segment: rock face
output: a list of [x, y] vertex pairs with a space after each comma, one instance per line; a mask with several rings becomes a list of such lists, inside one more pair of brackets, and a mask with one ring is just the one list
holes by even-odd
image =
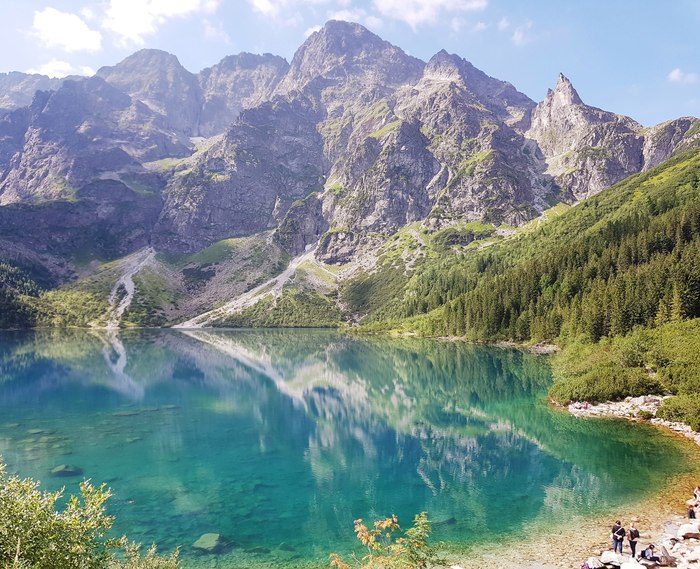
[[151, 49], [144, 49], [135, 53], [113, 67], [103, 67], [97, 71], [97, 75], [118, 89], [146, 105], [152, 111], [168, 118], [168, 124], [177, 132], [190, 136], [196, 134], [201, 95], [197, 78], [183, 67], [175, 56], [163, 51]]
[[301, 99], [288, 102], [281, 98], [242, 113], [239, 119], [220, 141], [194, 159], [192, 167], [176, 172], [168, 186], [163, 211], [154, 232], [154, 243], [158, 246], [171, 251], [192, 252], [227, 237], [248, 235], [276, 227], [294, 201], [305, 198], [309, 194], [322, 188], [324, 168], [321, 137], [315, 129], [317, 112], [311, 101]]
[[199, 136], [210, 136], [221, 133], [229, 125], [233, 123], [243, 109], [251, 108], [269, 100], [273, 91], [290, 66], [285, 59], [270, 54], [258, 55], [243, 53], [224, 58], [218, 64], [203, 70], [197, 76], [202, 95], [197, 132]]
[[[317, 242], [316, 256], [331, 262], [347, 262], [371, 252], [408, 224], [419, 223], [428, 232], [481, 219], [492, 224], [522, 225], [559, 200], [571, 202], [596, 193], [627, 176], [658, 164], [676, 152], [700, 146], [700, 121], [686, 117], [645, 129], [630, 118], [587, 106], [564, 75], [539, 105], [507, 83], [490, 77], [459, 56], [441, 51], [425, 64], [356, 24], [332, 20], [305, 41], [290, 63], [273, 55], [238, 54], [194, 74], [184, 69], [175, 56], [158, 50], [141, 50], [116, 65], [101, 68], [95, 77], [53, 82], [34, 76], [0, 76], [0, 101], [10, 110], [0, 115], [0, 239], [20, 255], [30, 241], [32, 250], [60, 255], [90, 239], [108, 259], [149, 244], [167, 252], [194, 252], [222, 239], [275, 229], [275, 241], [293, 256]], [[33, 86], [51, 89], [37, 92], [29, 105], [15, 109]], [[37, 222], [51, 230], [30, 231]]]
[[524, 136], [535, 141], [547, 164], [547, 173], [554, 176], [556, 183], [576, 199], [582, 199], [593, 195], [631, 175], [659, 164], [680, 150], [698, 146], [698, 120], [689, 118], [672, 121], [647, 130], [628, 117], [604, 111], [584, 104], [569, 80], [561, 73], [554, 90], [549, 90], [545, 98], [533, 111], [530, 126]]
[[58, 89], [64, 80], [60, 79], [50, 78], [44, 75], [36, 74], [29, 74], [18, 72], [12, 72], [8, 73], [0, 73], [0, 113], [11, 111], [30, 105], [36, 92], [40, 90], [44, 91]]

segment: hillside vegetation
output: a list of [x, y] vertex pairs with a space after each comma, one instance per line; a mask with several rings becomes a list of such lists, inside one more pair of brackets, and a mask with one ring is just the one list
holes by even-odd
[[[532, 230], [516, 232], [513, 236], [481, 250], [461, 250], [428, 259], [407, 281], [402, 293], [388, 306], [382, 306], [380, 319], [370, 313], [367, 329], [411, 331], [430, 336], [460, 336], [479, 341], [515, 340], [521, 342], [555, 341], [566, 348], [555, 362], [557, 379], [551, 394], [562, 403], [574, 399], [603, 400], [650, 392], [670, 392], [684, 395], [672, 404], [679, 409], [664, 412], [677, 418], [700, 416], [700, 366], [684, 355], [700, 345], [700, 325], [690, 320], [700, 317], [700, 152], [681, 155], [648, 172], [630, 178]], [[682, 344], [688, 352], [676, 348]]]

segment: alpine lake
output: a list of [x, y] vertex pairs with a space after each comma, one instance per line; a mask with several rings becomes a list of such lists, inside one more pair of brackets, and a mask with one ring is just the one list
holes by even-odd
[[[547, 358], [509, 349], [406, 338], [368, 338], [316, 330], [184, 330], [64, 331], [12, 331], [0, 333], [0, 454], [10, 473], [41, 480], [42, 488], [76, 494], [84, 477], [113, 489], [107, 512], [117, 518], [112, 532], [168, 553], [180, 545], [183, 567], [328, 566], [328, 553], [355, 550], [353, 521], [361, 517], [368, 523], [395, 513], [404, 528], [410, 526], [414, 515], [425, 510], [433, 523], [434, 539], [454, 551], [564, 522], [574, 514], [597, 515], [640, 498], [692, 467], [686, 443], [649, 425], [618, 421], [577, 419], [550, 406], [545, 396], [552, 378]], [[228, 545], [217, 553], [202, 553], [191, 546], [204, 533], [220, 533]], [[79, 468], [72, 477], [51, 475], [59, 464]]]

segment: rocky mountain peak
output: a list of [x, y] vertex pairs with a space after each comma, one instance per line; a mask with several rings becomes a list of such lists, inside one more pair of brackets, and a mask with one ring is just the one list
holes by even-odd
[[337, 83], [346, 82], [351, 77], [377, 84], [394, 85], [417, 81], [425, 64], [421, 61], [408, 55], [399, 48], [383, 40], [359, 24], [340, 21], [330, 20], [318, 31], [311, 34], [294, 55], [288, 73], [278, 89], [278, 94], [286, 94], [296, 90], [304, 90], [312, 83], [321, 83], [325, 86], [331, 82]]
[[443, 49], [434, 55], [428, 62], [424, 71], [424, 77], [431, 79], [462, 79], [461, 70], [462, 58], [454, 54], [450, 54]]
[[174, 129], [185, 134], [193, 134], [199, 113], [200, 93], [196, 76], [186, 70], [180, 63], [177, 57], [167, 52], [154, 49], [142, 49], [129, 56], [115, 66], [99, 68], [96, 75], [103, 78], [112, 85], [145, 104], [152, 110], [167, 117]]
[[572, 105], [582, 105], [583, 102], [569, 79], [562, 73], [560, 73], [554, 90], [548, 90], [544, 103], [551, 106], [562, 107]]

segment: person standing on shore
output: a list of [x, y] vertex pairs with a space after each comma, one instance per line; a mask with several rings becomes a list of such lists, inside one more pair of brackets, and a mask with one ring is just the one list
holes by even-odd
[[625, 535], [625, 529], [621, 525], [621, 523], [618, 519], [612, 527], [612, 534], [613, 550], [616, 554], [618, 550], [621, 555], [623, 551], [623, 542]]
[[631, 557], [634, 559], [636, 555], [636, 550], [637, 542], [639, 538], [639, 532], [636, 528], [635, 522], [630, 522], [630, 528], [628, 532], [628, 540], [631, 551]]

